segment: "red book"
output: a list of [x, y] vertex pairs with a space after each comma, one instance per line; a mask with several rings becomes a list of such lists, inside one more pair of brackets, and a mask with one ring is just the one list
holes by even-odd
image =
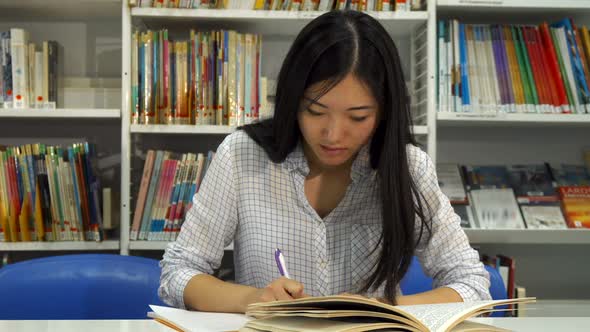
[[544, 105], [551, 104], [547, 97], [543, 82], [543, 78], [540, 67], [539, 61], [533, 39], [531, 38], [530, 27], [522, 27], [522, 31], [523, 39], [525, 45], [527, 49], [535, 86], [537, 90], [537, 93], [540, 105]]
[[539, 69], [540, 69], [543, 79], [541, 83], [544, 87], [549, 106], [550, 105], [555, 106], [559, 106], [559, 102], [555, 92], [556, 88], [554, 84], [554, 81], [548, 67], [548, 62], [545, 56], [544, 57], [543, 47], [541, 43], [540, 33], [538, 28], [530, 28], [531, 37], [534, 41], [534, 44], [540, 65]]
[[540, 24], [539, 31], [541, 36], [542, 44], [543, 48], [548, 59], [548, 68], [553, 78], [556, 88], [555, 92], [558, 98], [559, 103], [562, 108], [562, 112], [567, 113], [571, 113], [562, 75], [558, 64], [556, 52], [553, 40], [550, 35], [549, 28], [547, 23]]
[[[506, 285], [507, 293], [507, 299], [511, 299], [515, 298], [515, 261], [513, 258], [502, 255], [497, 255], [498, 261], [499, 259], [500, 268], [504, 267], [508, 269], [508, 281]], [[515, 307], [513, 306], [515, 305], [509, 304], [507, 309], [511, 310]], [[514, 314], [512, 311], [508, 312]]]

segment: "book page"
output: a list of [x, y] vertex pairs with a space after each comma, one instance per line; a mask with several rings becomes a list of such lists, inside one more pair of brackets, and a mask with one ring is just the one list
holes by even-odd
[[330, 320], [321, 318], [301, 317], [273, 317], [273, 318], [254, 320], [247, 323], [240, 331], [241, 332], [256, 330], [257, 331], [288, 332], [348, 332], [363, 331], [399, 329], [406, 331], [414, 331], [418, 332], [420, 330], [409, 328], [401, 324], [391, 323], [372, 323], [349, 321]]
[[[428, 304], [404, 306], [398, 306], [398, 308], [416, 317], [431, 331], [447, 331], [449, 328], [466, 319], [479, 314], [492, 307], [508, 303], [513, 303], [515, 300], [492, 300], [490, 301], [482, 301], [434, 304]], [[522, 298], [527, 301], [532, 299]]]
[[199, 332], [233, 331], [238, 330], [247, 323], [251, 319], [241, 314], [198, 312], [172, 308], [153, 305], [150, 305], [151, 310], [160, 318], [162, 318], [166, 321], [175, 325], [184, 331]]

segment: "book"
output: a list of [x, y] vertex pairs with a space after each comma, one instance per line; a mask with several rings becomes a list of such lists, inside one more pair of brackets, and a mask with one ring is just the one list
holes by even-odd
[[448, 198], [452, 204], [467, 204], [467, 197], [464, 186], [463, 181], [461, 177], [459, 166], [457, 164], [447, 163], [438, 163], [437, 166], [437, 171], [438, 183], [441, 190]]
[[399, 330], [444, 332], [449, 331], [463, 331], [468, 328], [479, 331], [504, 331], [493, 326], [471, 322], [464, 322], [469, 318], [494, 311], [495, 306], [507, 304], [535, 302], [535, 298], [431, 304], [413, 305], [401, 305], [395, 306], [383, 303], [373, 299], [350, 295], [340, 296], [309, 297], [292, 300], [259, 303], [255, 303], [248, 306], [246, 314], [254, 319], [248, 321], [240, 331], [328, 331], [332, 332], [341, 331], [377, 331], [394, 329]]
[[512, 189], [503, 188], [501, 189], [484, 189], [474, 190], [469, 193], [470, 201], [473, 206], [475, 217], [481, 229], [524, 229], [526, 228]]
[[563, 211], [569, 227], [572, 228], [590, 228], [590, 186], [564, 186], [558, 188], [562, 204]]
[[566, 228], [565, 220], [561, 211], [560, 203], [548, 164], [540, 164], [536, 165], [514, 165], [508, 166], [508, 170], [511, 184], [513, 188], [524, 219], [529, 229], [561, 229]]

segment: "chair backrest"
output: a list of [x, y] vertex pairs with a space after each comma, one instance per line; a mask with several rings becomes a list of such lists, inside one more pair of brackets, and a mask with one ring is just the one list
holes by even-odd
[[145, 319], [149, 304], [163, 305], [157, 294], [160, 275], [160, 268], [157, 260], [139, 257], [104, 254], [82, 254], [41, 258], [12, 264], [0, 269], [0, 320], [20, 319]]
[[[400, 283], [401, 290], [404, 295], [410, 295], [427, 291], [432, 290], [433, 279], [425, 274], [417, 258], [414, 256], [410, 264], [408, 271]], [[498, 270], [488, 265], [484, 265], [490, 276], [490, 294], [494, 300], [507, 299], [507, 292], [504, 283]], [[501, 317], [505, 316], [505, 312], [495, 312], [490, 315], [492, 317]], [[508, 306], [499, 306], [495, 309], [504, 309]]]

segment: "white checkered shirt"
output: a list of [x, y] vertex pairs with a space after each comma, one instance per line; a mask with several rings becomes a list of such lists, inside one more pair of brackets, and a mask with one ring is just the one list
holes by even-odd
[[[309, 204], [304, 192], [304, 181], [309, 169], [300, 144], [281, 164], [273, 163], [262, 149], [241, 130], [227, 137], [219, 147], [188, 213], [177, 240], [168, 245], [161, 263], [162, 271], [159, 294], [163, 301], [175, 307], [184, 308], [183, 293], [189, 279], [200, 273], [212, 274], [219, 266], [226, 246], [234, 241], [234, 262], [236, 283], [262, 288], [280, 276], [274, 258], [275, 248], [280, 248], [284, 255], [290, 277], [302, 283], [306, 293], [314, 296], [337, 294], [344, 292], [355, 293], [370, 273], [378, 253], [368, 256], [380, 237], [381, 227], [381, 213], [376, 172], [370, 168], [368, 146], [363, 147], [352, 164], [351, 182], [344, 197], [337, 207], [322, 220]], [[431, 242], [421, 241], [415, 253], [427, 274], [434, 277], [434, 287], [446, 286], [456, 290], [465, 301], [489, 299], [489, 276], [460, 226], [460, 220], [439, 188], [434, 166], [428, 155], [416, 146], [407, 147], [411, 175], [433, 211], [433, 234]]]

